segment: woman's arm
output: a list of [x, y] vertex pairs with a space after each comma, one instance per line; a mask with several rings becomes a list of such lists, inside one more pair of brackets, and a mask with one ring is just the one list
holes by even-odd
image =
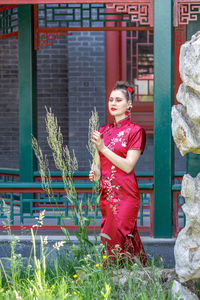
[[110, 150], [110, 149], [106, 147], [101, 151], [104, 156], [105, 156], [116, 166], [128, 174], [133, 170], [140, 156], [141, 152], [140, 150], [128, 150], [126, 158], [123, 158]]
[[141, 154], [141, 150], [128, 150], [126, 158], [123, 158], [110, 150], [110, 149], [106, 147], [103, 141], [103, 139], [101, 139], [100, 134], [99, 132], [95, 131], [94, 133], [93, 131], [92, 139], [91, 139], [94, 143], [99, 151], [101, 151], [103, 155], [107, 157], [113, 164], [128, 174], [129, 173], [132, 171], [136, 164]]

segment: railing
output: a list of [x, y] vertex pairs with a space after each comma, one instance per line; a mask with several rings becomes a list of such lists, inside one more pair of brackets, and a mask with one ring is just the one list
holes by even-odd
[[[63, 183], [57, 182], [52, 182], [52, 188], [54, 192], [54, 198], [49, 199], [43, 189], [40, 182], [26, 183], [13, 182], [9, 183], [0, 183], [0, 195], [1, 199], [0, 212], [0, 229], [5, 229], [9, 225], [10, 230], [15, 230], [35, 228], [41, 230], [59, 230], [60, 226], [64, 226], [69, 230], [74, 230], [78, 228], [78, 220], [76, 217], [74, 225], [72, 218], [73, 207], [65, 195]], [[92, 222], [92, 225], [88, 227], [88, 230], [100, 230], [100, 210], [98, 206], [95, 207], [95, 202], [92, 198], [92, 183], [86, 183], [80, 182], [74, 184], [77, 192], [79, 201], [82, 201], [82, 213], [85, 218], [90, 218]], [[138, 218], [139, 231], [143, 231], [151, 235], [153, 234], [153, 218], [152, 214], [153, 210], [153, 184], [148, 183], [146, 184], [139, 184], [139, 186], [141, 197], [141, 206]], [[39, 218], [39, 214], [45, 210], [43, 225], [39, 227], [32, 227], [37, 222], [35, 218]], [[28, 212], [24, 212], [24, 205], [28, 204], [29, 206]]]
[[0, 182], [8, 182], [19, 181], [19, 170], [17, 169], [8, 169], [4, 168], [6, 169], [0, 169]]
[[[35, 219], [41, 211], [45, 210], [44, 225], [37, 229], [50, 230], [59, 230], [61, 225], [66, 226], [67, 229], [74, 230], [78, 228], [78, 221], [76, 217], [75, 224], [73, 224], [72, 215], [73, 207], [65, 195], [61, 177], [59, 172], [50, 172], [53, 180], [52, 184], [56, 198], [50, 201], [42, 188], [40, 181], [40, 175], [38, 171], [34, 173], [35, 182], [31, 183], [19, 183], [19, 170], [0, 169], [0, 229], [5, 228], [2, 222], [10, 219], [10, 223], [13, 230], [18, 229], [29, 229], [36, 223]], [[138, 217], [138, 228], [142, 234], [153, 236], [153, 174], [150, 172], [146, 173], [140, 172], [135, 172], [139, 182], [140, 198], [140, 209]], [[94, 230], [94, 221], [95, 219], [95, 230], [100, 230], [101, 217], [100, 208], [95, 206], [95, 201], [92, 200], [92, 184], [88, 182], [88, 172], [79, 172], [74, 174], [74, 180], [79, 202], [82, 201], [82, 210], [85, 218], [90, 217], [92, 225], [87, 230]], [[185, 223], [185, 216], [180, 206], [184, 203], [184, 199], [180, 193], [183, 173], [176, 173], [174, 177], [174, 182], [172, 190], [173, 194], [173, 236], [177, 236], [178, 232], [182, 229]], [[23, 213], [24, 207], [27, 203], [31, 210], [27, 213]], [[26, 199], [28, 192], [29, 194], [28, 199]], [[32, 196], [30, 198], [30, 192]]]
[[[0, 169], [0, 182], [8, 182], [19, 181], [19, 169], [7, 169], [3, 168], [5, 169]], [[153, 173], [151, 172], [136, 172], [136, 175], [139, 180], [144, 180], [153, 181]], [[74, 177], [75, 180], [88, 180], [88, 172], [75, 172], [73, 177]], [[52, 174], [51, 175], [52, 179], [59, 181], [62, 180], [60, 172], [54, 171], [50, 173]], [[39, 180], [40, 182], [40, 174], [37, 170], [35, 173], [34, 171], [34, 181], [38, 182]]]

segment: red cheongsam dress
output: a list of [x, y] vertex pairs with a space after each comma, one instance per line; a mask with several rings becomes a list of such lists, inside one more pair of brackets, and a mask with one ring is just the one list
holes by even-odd
[[[100, 207], [102, 214], [101, 234], [102, 232], [111, 238], [107, 239], [104, 234], [101, 238], [101, 242], [105, 245], [109, 255], [113, 254], [112, 250], [116, 249], [116, 245], [119, 245], [118, 248], [121, 253], [126, 253], [128, 257], [138, 257], [142, 263], [145, 264], [147, 260], [137, 229], [136, 221], [140, 205], [140, 195], [134, 169], [128, 174], [117, 167], [111, 162], [99, 151], [101, 168], [101, 175], [99, 184], [100, 196]], [[105, 146], [118, 155], [126, 159], [128, 149], [129, 150], [141, 150], [141, 154], [144, 150], [146, 141], [146, 135], [144, 129], [138, 125], [130, 121], [130, 118], [125, 118], [117, 123], [109, 124], [100, 127], [99, 130], [104, 141]]]

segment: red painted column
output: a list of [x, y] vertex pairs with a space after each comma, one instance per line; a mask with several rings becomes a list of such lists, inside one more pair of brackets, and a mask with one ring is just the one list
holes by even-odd
[[[121, 80], [121, 32], [119, 31], [106, 31], [105, 34], [105, 57], [106, 57], [105, 61], [106, 67], [105, 65], [105, 70], [106, 92], [106, 123], [108, 123], [112, 121], [112, 119], [108, 111], [108, 100], [111, 92], [116, 81]], [[114, 26], [114, 22], [110, 22], [108, 23], [110, 24], [106, 23], [106, 27], [112, 27]], [[110, 9], [106, 9], [106, 13], [114, 13], [115, 11], [116, 10]], [[106, 16], [106, 20], [110, 18], [115, 19], [119, 17], [117, 15], [116, 17], [112, 15], [113, 16]]]
[[175, 27], [175, 32], [174, 30], [175, 38], [175, 49], [174, 56], [175, 54], [174, 62], [175, 60], [174, 75], [175, 73], [174, 80], [174, 90], [175, 96], [174, 94], [175, 103], [173, 104], [178, 104], [178, 102], [176, 99], [176, 95], [178, 91], [179, 87], [182, 82], [179, 71], [179, 63], [180, 49], [183, 43], [184, 44], [186, 41], [186, 26], [184, 25], [180, 25], [177, 27]]

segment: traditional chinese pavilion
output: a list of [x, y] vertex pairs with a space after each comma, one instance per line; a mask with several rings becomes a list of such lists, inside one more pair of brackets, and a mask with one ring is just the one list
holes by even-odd
[[[117, 80], [131, 80], [135, 86], [135, 100], [132, 113], [134, 121], [144, 127], [148, 135], [146, 151], [137, 172], [141, 194], [141, 209], [138, 222], [140, 230], [156, 238], [169, 238], [176, 235], [185, 222], [180, 206], [183, 200], [180, 194], [182, 175], [186, 172], [194, 176], [200, 171], [200, 155], [189, 154], [186, 159], [175, 153], [171, 132], [171, 106], [176, 103], [176, 94], [181, 81], [179, 74], [179, 53], [181, 45], [200, 29], [200, 0], [194, 0], [113, 0], [0, 0], [0, 103], [1, 107], [0, 118], [1, 125], [0, 138], [0, 193], [1, 197], [0, 212], [0, 228], [3, 229], [2, 220], [6, 218], [5, 207], [9, 208], [12, 229], [30, 228], [33, 217], [42, 209], [52, 209], [42, 196], [43, 192], [32, 148], [32, 135], [36, 135], [46, 150], [44, 118], [45, 114], [45, 105], [52, 108], [61, 125], [65, 142], [76, 151], [81, 170], [76, 174], [78, 192], [87, 196], [91, 191], [91, 185], [82, 180], [86, 178], [89, 170], [88, 158], [83, 149], [87, 141], [87, 126], [91, 110], [96, 106], [102, 124], [110, 121], [106, 103], [110, 91]], [[58, 194], [59, 205], [67, 218], [69, 205], [62, 197], [63, 188], [61, 183], [55, 182], [52, 186]], [[41, 229], [59, 229], [60, 221], [58, 216], [47, 215], [47, 222]], [[59, 179], [60, 174], [53, 172], [54, 179]], [[176, 170], [176, 162], [181, 167]], [[75, 228], [69, 224], [69, 229]]]

